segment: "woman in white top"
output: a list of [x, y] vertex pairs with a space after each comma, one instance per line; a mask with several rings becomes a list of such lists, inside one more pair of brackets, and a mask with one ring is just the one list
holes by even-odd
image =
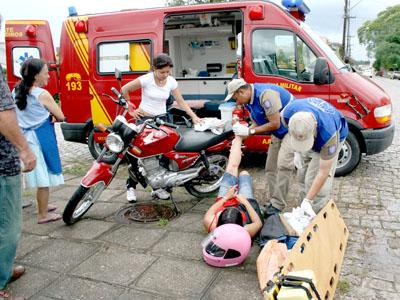
[[129, 93], [142, 88], [142, 95], [141, 102], [138, 108], [130, 112], [134, 119], [139, 119], [142, 117], [153, 117], [157, 115], [166, 114], [166, 102], [170, 95], [174, 97], [178, 104], [192, 119], [195, 124], [201, 122], [201, 120], [192, 110], [183, 98], [178, 86], [177, 80], [170, 75], [173, 64], [171, 58], [166, 54], [163, 53], [156, 56], [153, 62], [153, 71], [139, 77], [123, 86], [122, 92], [126, 100], [130, 101]]
[[[171, 94], [177, 102], [180, 107], [189, 115], [194, 123], [200, 123], [201, 119], [195, 114], [183, 98], [178, 86], [177, 80], [170, 75], [173, 64], [172, 60], [167, 54], [161, 53], [154, 58], [153, 62], [152, 71], [133, 80], [122, 87], [122, 91], [124, 98], [128, 101], [130, 108], [129, 114], [135, 119], [137, 120], [143, 117], [154, 117], [154, 116], [166, 114], [166, 103]], [[130, 178], [127, 179], [127, 200], [132, 203], [136, 202], [136, 197], [135, 188], [137, 183]], [[130, 101], [129, 93], [141, 88], [142, 94], [141, 101], [138, 108], [134, 110]], [[170, 195], [167, 191], [161, 189], [151, 192], [161, 199], [168, 199]]]

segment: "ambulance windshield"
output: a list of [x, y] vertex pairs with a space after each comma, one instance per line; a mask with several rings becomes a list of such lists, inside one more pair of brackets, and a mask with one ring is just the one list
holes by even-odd
[[311, 38], [322, 50], [327, 56], [331, 62], [335, 65], [337, 69], [345, 72], [348, 71], [345, 64], [342, 61], [336, 54], [332, 49], [332, 48], [325, 43], [317, 33], [312, 30], [308, 25], [302, 22], [301, 21], [301, 26]]

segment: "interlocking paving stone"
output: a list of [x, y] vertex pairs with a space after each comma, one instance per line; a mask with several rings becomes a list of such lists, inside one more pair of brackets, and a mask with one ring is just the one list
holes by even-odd
[[202, 260], [202, 254], [201, 241], [205, 238], [204, 234], [195, 233], [187, 232], [170, 232], [169, 234], [153, 247], [152, 252], [153, 254], [172, 256], [193, 259]]
[[120, 202], [102, 202], [98, 201], [100, 202], [95, 203], [85, 215], [84, 218], [97, 219], [103, 219], [103, 220], [111, 216], [114, 216], [115, 214], [122, 206]]
[[255, 272], [247, 273], [231, 271], [232, 272], [224, 272], [219, 275], [217, 279], [209, 289], [209, 294], [204, 298], [208, 300], [215, 299], [223, 300], [240, 299], [255, 299], [259, 300], [263, 299], [259, 291], [259, 287], [257, 277]]
[[163, 294], [164, 295], [159, 295], [142, 292], [131, 289], [127, 292], [121, 295], [117, 300], [131, 300], [135, 299], [142, 300], [163, 300], [174, 299], [169, 297], [168, 297]]
[[72, 275], [76, 275], [83, 277], [115, 284], [127, 286], [133, 282], [136, 278], [148, 268], [155, 259], [155, 258], [149, 255], [128, 252], [120, 249], [111, 249], [99, 252], [85, 261], [76, 268], [70, 272]]
[[203, 224], [203, 220], [204, 214], [198, 213], [187, 213], [180, 216], [180, 217], [173, 220], [169, 223], [169, 228], [175, 228], [180, 229], [184, 231], [190, 231], [194, 232], [205, 233], [206, 231]]
[[150, 291], [154, 291], [163, 295], [174, 297], [185, 297], [192, 298], [200, 296], [209, 283], [215, 271], [215, 269], [208, 267], [202, 262], [190, 260], [183, 260], [165, 257], [161, 257], [145, 272], [135, 285], [139, 288]]
[[104, 300], [115, 299], [124, 292], [124, 288], [120, 287], [113, 286], [102, 282], [93, 281], [85, 279], [67, 276], [61, 277], [44, 291], [43, 292], [44, 295], [56, 298], [57, 299], [62, 299], [69, 300], [67, 299], [86, 300]]
[[94, 244], [80, 243], [66, 240], [54, 239], [50, 239], [46, 244], [23, 257], [21, 261], [24, 264], [32, 266], [39, 267], [58, 272], [64, 272], [79, 264], [96, 251], [99, 245]]
[[142, 228], [135, 226], [124, 226], [117, 229], [102, 236], [100, 239], [106, 241], [110, 243], [116, 244], [128, 247], [134, 249], [141, 249], [145, 250], [150, 248], [162, 238], [165, 234], [166, 230], [162, 229], [158, 229]]
[[39, 267], [47, 268], [46, 269], [31, 267], [26, 267], [26, 273], [22, 277], [11, 284], [13, 290], [17, 291], [15, 296], [22, 295], [25, 297], [32, 297], [32, 299], [37, 299], [34, 295], [46, 289], [49, 284], [57, 279], [60, 275], [60, 274], [49, 270], [45, 264]]
[[27, 254], [36, 249], [44, 245], [44, 244], [48, 242], [49, 238], [48, 236], [43, 236], [33, 235], [26, 233], [27, 234], [23, 234], [21, 239], [19, 242], [17, 252], [17, 259], [20, 259]]
[[111, 222], [107, 222], [95, 220], [84, 219], [71, 226], [63, 226], [56, 230], [50, 233], [50, 237], [55, 237], [73, 239], [79, 239], [90, 240], [95, 239], [99, 236], [112, 228], [113, 227], [118, 225]]

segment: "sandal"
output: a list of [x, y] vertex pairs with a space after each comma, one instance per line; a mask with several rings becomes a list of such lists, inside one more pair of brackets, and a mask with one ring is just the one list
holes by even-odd
[[48, 209], [47, 210], [48, 212], [52, 212], [56, 210], [57, 208], [57, 206], [49, 204], [48, 205]]
[[38, 224], [43, 224], [52, 222], [57, 221], [63, 218], [62, 217], [60, 214], [53, 213], [49, 213], [45, 219], [39, 220], [38, 219]]

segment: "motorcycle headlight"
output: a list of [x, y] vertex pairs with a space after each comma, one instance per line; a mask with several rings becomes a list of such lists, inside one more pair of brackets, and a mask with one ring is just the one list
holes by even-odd
[[118, 134], [114, 133], [110, 133], [106, 138], [106, 140], [105, 142], [109, 150], [115, 153], [120, 153], [124, 148], [124, 143], [122, 139]]

